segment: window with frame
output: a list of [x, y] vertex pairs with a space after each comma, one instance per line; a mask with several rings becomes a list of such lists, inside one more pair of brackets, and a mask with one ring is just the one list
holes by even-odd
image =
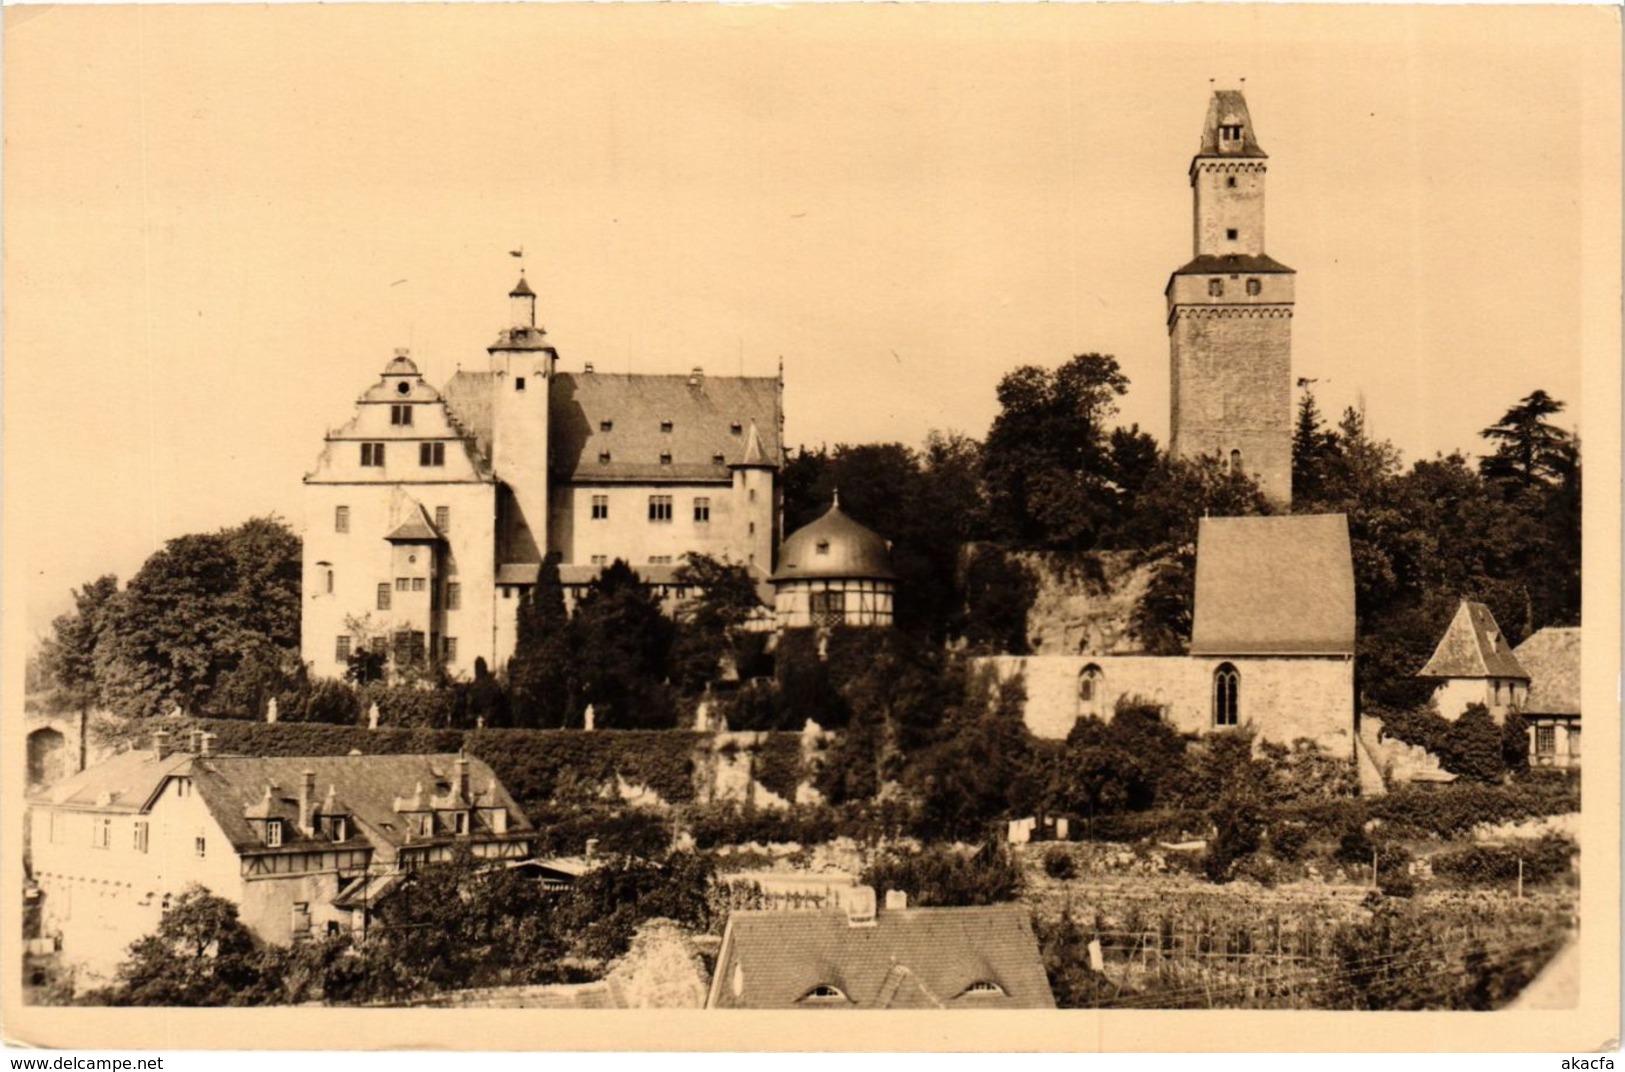
[[711, 516], [711, 501], [709, 497], [696, 497], [694, 501], [694, 521], [701, 524], [709, 523]]
[[444, 636], [441, 641], [442, 649], [442, 660], [445, 662], [455, 662], [457, 658], [457, 638], [448, 636]]
[[449, 532], [451, 516], [451, 511], [449, 506], [439, 506], [435, 507], [434, 521], [436, 529], [443, 534]]
[[111, 834], [112, 820], [108, 818], [99, 818], [93, 821], [92, 830], [92, 847], [100, 849], [109, 849], [111, 845]]
[[334, 532], [339, 533], [348, 533], [350, 529], [350, 507], [346, 505], [335, 506]]
[[291, 933], [297, 936], [310, 934], [312, 923], [309, 902], [296, 902], [292, 904]]
[[445, 605], [447, 610], [458, 610], [461, 606], [461, 587], [460, 582], [446, 582]]
[[413, 407], [409, 405], [397, 404], [391, 406], [391, 426], [411, 426], [413, 422]]
[[1548, 724], [1536, 726], [1535, 739], [1536, 753], [1541, 756], [1553, 756], [1556, 752], [1556, 727]]
[[670, 522], [673, 518], [673, 497], [669, 495], [650, 495], [648, 506], [648, 517], [651, 522]]
[[1208, 292], [1210, 297], [1219, 297], [1224, 295], [1224, 285], [1221, 279], [1214, 278], [1209, 280], [1208, 287]]
[[608, 555], [599, 554], [590, 556], [590, 564], [596, 566], [604, 566], [608, 564]]
[[442, 467], [445, 463], [445, 443], [438, 442], [425, 442], [420, 444], [420, 467]]
[[673, 556], [668, 554], [666, 555], [652, 555], [649, 559], [649, 564], [654, 565], [670, 565], [673, 561]]
[[207, 848], [206, 838], [202, 835], [197, 835], [194, 840], [194, 855], [199, 858], [206, 858]]
[[398, 664], [417, 664], [423, 662], [426, 654], [426, 635], [423, 631], [409, 630], [401, 630], [394, 634], [394, 657]]
[[283, 835], [282, 824], [280, 820], [272, 819], [267, 821], [265, 840], [268, 847], [280, 847], [283, 842]]
[[132, 846], [135, 852], [146, 854], [149, 850], [150, 832], [148, 820], [136, 820], [133, 825], [133, 833]]
[[1243, 135], [1243, 126], [1240, 124], [1222, 124], [1219, 129], [1221, 141], [1226, 142], [1242, 140]]
[[464, 836], [468, 834], [469, 830], [469, 826], [468, 822], [469, 816], [466, 811], [459, 811], [454, 813], [453, 818], [453, 832], [458, 836]]
[[1215, 671], [1213, 681], [1213, 721], [1215, 726], [1237, 726], [1239, 719], [1239, 673], [1232, 664], [1224, 663]]
[[591, 500], [591, 520], [607, 520], [609, 516], [609, 497], [605, 495], [592, 495]]
[[335, 660], [340, 663], [348, 663], [351, 656], [352, 637], [348, 635], [341, 635], [335, 638]]
[[395, 580], [395, 591], [408, 592], [411, 590], [411, 578], [407, 577], [397, 577]]
[[361, 466], [366, 467], [383, 467], [385, 463], [385, 444], [380, 442], [364, 442], [360, 444]]
[[846, 602], [844, 592], [836, 591], [814, 591], [809, 594], [809, 604], [810, 616], [814, 625], [823, 627], [838, 626], [845, 623]]
[[381, 610], [390, 610], [392, 598], [391, 595], [391, 586], [389, 582], [380, 582], [377, 587], [376, 609]]
[[1080, 717], [1094, 716], [1099, 718], [1101, 711], [1101, 702], [1104, 689], [1104, 674], [1097, 664], [1088, 664], [1080, 674], [1078, 688]]
[[1261, 292], [1261, 281], [1255, 278], [1251, 278], [1246, 281], [1246, 291], [1249, 296], [1259, 296]]
[[411, 590], [414, 592], [422, 592], [426, 590], [427, 586], [427, 579], [422, 577], [411, 578]]

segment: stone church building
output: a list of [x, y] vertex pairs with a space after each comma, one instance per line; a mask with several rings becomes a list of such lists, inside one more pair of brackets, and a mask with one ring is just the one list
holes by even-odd
[[1347, 522], [1343, 515], [1290, 515], [1292, 424], [1291, 320], [1294, 308], [1294, 272], [1265, 253], [1265, 161], [1245, 100], [1239, 90], [1214, 91], [1189, 176], [1193, 194], [1194, 258], [1173, 273], [1166, 287], [1171, 375], [1170, 453], [1185, 458], [1208, 456], [1257, 480], [1278, 516], [1203, 518], [1199, 526], [1192, 635], [1187, 656], [1136, 655], [1085, 640], [1076, 652], [989, 659], [1003, 678], [1020, 676], [1026, 689], [1024, 716], [1028, 728], [1040, 737], [1062, 738], [1082, 716], [1110, 719], [1119, 700], [1147, 701], [1183, 733], [1251, 727], [1261, 738], [1287, 744], [1307, 738], [1336, 755], [1353, 756], [1355, 619], [1353, 564]]
[[469, 676], [478, 658], [499, 670], [514, 649], [517, 599], [536, 582], [545, 554], [558, 552], [566, 593], [582, 589], [608, 563], [623, 558], [663, 594], [672, 595], [673, 572], [688, 552], [702, 553], [744, 564], [764, 588], [771, 573], [780, 520], [782, 377], [712, 376], [700, 368], [676, 375], [560, 371], [557, 352], [536, 320], [536, 296], [522, 276], [509, 295], [510, 321], [488, 348], [483, 370], [458, 372], [440, 389], [427, 382], [407, 352], [400, 349], [358, 398], [350, 421], [328, 433], [314, 469], [304, 477], [302, 657], [321, 676], [340, 676], [361, 644], [386, 652], [396, 667], [439, 661], [453, 675]]

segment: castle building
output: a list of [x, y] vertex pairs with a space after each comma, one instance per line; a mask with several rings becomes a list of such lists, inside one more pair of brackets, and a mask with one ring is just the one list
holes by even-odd
[[1276, 506], [1287, 507], [1291, 500], [1291, 326], [1295, 272], [1265, 253], [1265, 183], [1267, 156], [1260, 147], [1241, 92], [1221, 89], [1211, 96], [1200, 148], [1188, 169], [1193, 192], [1194, 258], [1172, 274], [1165, 290], [1171, 359], [1170, 453], [1186, 459], [1206, 455], [1253, 477]]
[[537, 580], [546, 553], [559, 554], [561, 581], [577, 593], [616, 558], [626, 560], [648, 582], [664, 590], [686, 553], [701, 553], [743, 564], [763, 584], [771, 573], [780, 517], [782, 377], [709, 376], [699, 367], [678, 375], [565, 372], [536, 317], [536, 296], [522, 276], [509, 295], [509, 323], [488, 348], [484, 370], [461, 370], [440, 390], [427, 382], [407, 352], [401, 349], [359, 398], [350, 421], [328, 433], [315, 468], [305, 476], [302, 657], [320, 676], [340, 676], [361, 645], [386, 654], [395, 668], [438, 664], [454, 675], [469, 676], [478, 658], [497, 671], [513, 651], [518, 600]]

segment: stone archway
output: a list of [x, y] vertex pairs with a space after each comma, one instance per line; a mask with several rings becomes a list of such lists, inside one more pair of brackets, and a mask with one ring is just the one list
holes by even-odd
[[50, 726], [45, 726], [33, 730], [27, 736], [27, 780], [30, 787], [49, 784], [73, 772], [73, 765], [70, 761], [67, 737], [62, 731]]

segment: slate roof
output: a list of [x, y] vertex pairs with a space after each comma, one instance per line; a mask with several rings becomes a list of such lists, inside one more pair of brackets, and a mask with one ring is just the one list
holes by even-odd
[[[964, 1008], [997, 1009], [1055, 1007], [1027, 910], [1016, 903], [980, 907], [879, 910], [872, 925], [852, 925], [842, 910], [739, 910], [731, 913], [717, 962], [708, 1008]], [[837, 988], [846, 998], [802, 1000], [819, 985]], [[996, 985], [1001, 992], [966, 992], [977, 983]]]
[[1481, 603], [1463, 600], [1441, 638], [1432, 656], [1416, 676], [1428, 678], [1505, 678], [1526, 679], [1530, 676], [1513, 653], [1511, 645], [1500, 629], [1488, 607]]
[[1295, 270], [1288, 267], [1266, 254], [1205, 254], [1198, 256], [1173, 272], [1172, 276], [1191, 275], [1266, 274], [1295, 274]]
[[884, 539], [840, 510], [838, 496], [825, 513], [789, 536], [781, 546], [779, 566], [772, 578], [775, 584], [807, 579], [834, 578], [894, 580], [896, 576], [891, 567], [889, 549]]
[[1532, 715], [1581, 715], [1581, 632], [1579, 627], [1547, 627], [1538, 631], [1514, 649], [1513, 655], [1529, 676], [1530, 684], [1522, 712]]
[[[426, 797], [447, 797], [437, 784], [454, 781], [456, 754], [363, 755], [299, 757], [199, 756], [182, 752], [159, 759], [154, 751], [129, 751], [62, 781], [29, 799], [33, 802], [116, 811], [139, 812], [147, 809], [169, 776], [191, 776], [196, 792], [237, 850], [264, 850], [266, 846], [250, 817], [296, 817], [298, 796], [306, 769], [315, 773], [318, 809], [331, 794], [358, 828], [353, 836], [365, 836], [375, 848], [392, 849], [408, 842], [406, 825], [394, 808], [397, 799], [422, 791]], [[507, 808], [509, 835], [526, 834], [532, 829], [524, 814], [484, 762], [468, 756], [470, 788], [481, 805]], [[290, 829], [285, 846], [297, 846], [300, 834]]]
[[[557, 375], [551, 397], [550, 458], [553, 475], [576, 482], [705, 480], [731, 482], [730, 464], [745, 464], [749, 442], [746, 433], [753, 421], [759, 431], [761, 453], [776, 467], [783, 455], [779, 438], [781, 400], [778, 380], [773, 377], [742, 377], [585, 373]], [[661, 463], [663, 453], [670, 453], [670, 464]], [[605, 451], [610, 455], [607, 464], [599, 460]], [[671, 432], [663, 431], [664, 422], [670, 422]]]
[[[1254, 158], [1266, 158], [1267, 154], [1259, 146], [1244, 96], [1240, 90], [1215, 90], [1211, 97], [1202, 135], [1199, 156], [1212, 156]], [[1243, 125], [1243, 140], [1240, 148], [1220, 152], [1219, 126], [1237, 123]]]
[[[780, 383], [775, 377], [595, 373], [557, 373], [550, 392], [550, 468], [555, 478], [578, 483], [648, 482], [731, 482], [731, 465], [781, 465], [780, 419], [781, 409]], [[493, 373], [460, 371], [445, 386], [444, 397], [459, 429], [473, 440], [483, 459], [491, 457]], [[758, 438], [753, 448], [748, 432], [754, 422]], [[662, 464], [662, 454], [670, 454], [670, 463]], [[671, 432], [661, 430], [669, 420]]]
[[1355, 598], [1351, 549], [1345, 515], [1201, 518], [1198, 536], [1192, 655], [1353, 655], [1355, 639]]

